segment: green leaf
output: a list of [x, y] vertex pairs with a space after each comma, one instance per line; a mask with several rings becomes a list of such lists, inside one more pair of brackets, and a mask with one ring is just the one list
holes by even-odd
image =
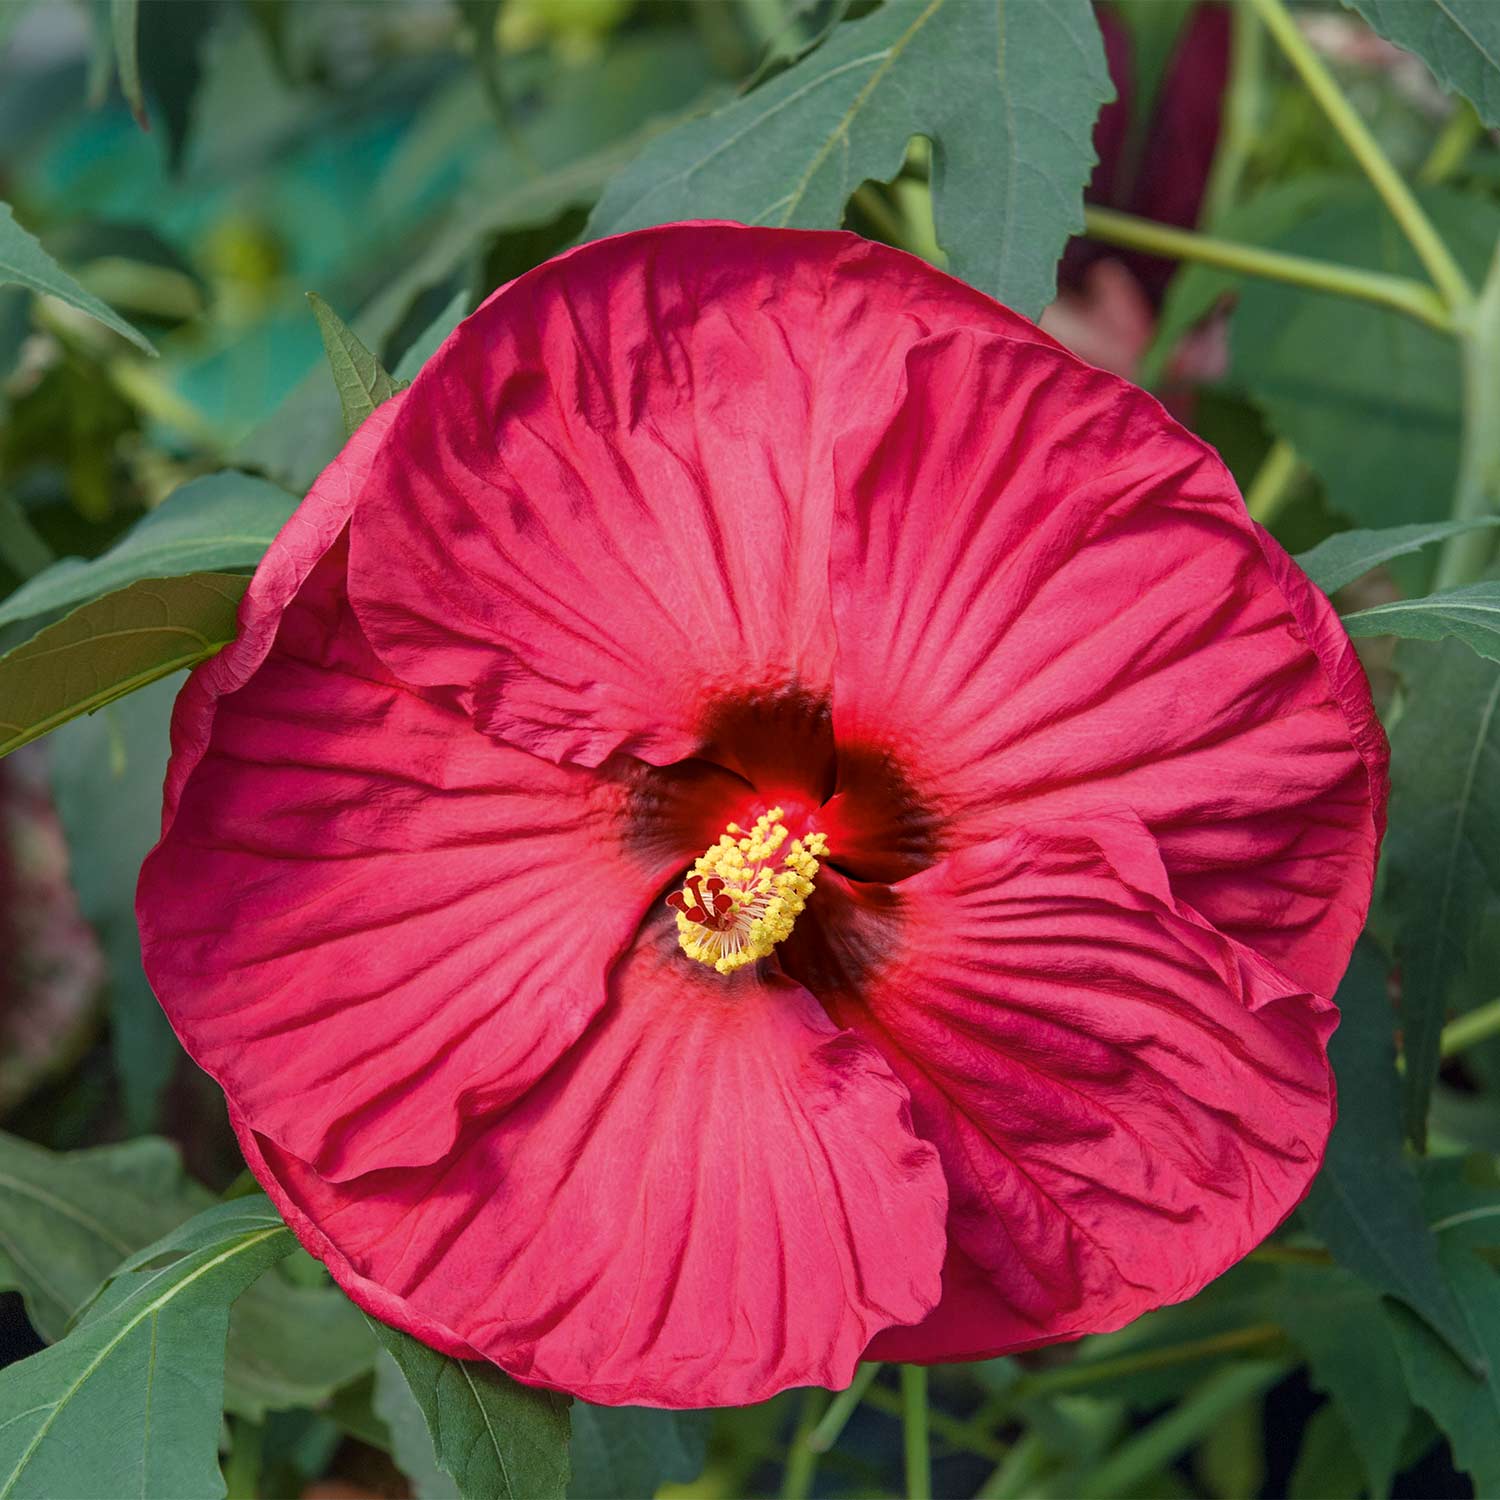
[[[54, 1343], [120, 1264], [214, 1204], [212, 1194], [185, 1175], [175, 1146], [152, 1137], [96, 1149], [57, 1154], [0, 1132], [0, 1286], [20, 1290], [33, 1325], [44, 1340]], [[227, 1402], [236, 1413], [260, 1421], [267, 1411], [320, 1402], [370, 1368], [376, 1350], [364, 1319], [343, 1294], [331, 1285], [298, 1285], [279, 1275], [261, 1279], [237, 1302], [229, 1324]]]
[[73, 1331], [57, 1344], [0, 1372], [0, 1500], [67, 1495], [144, 1495], [156, 1500], [197, 1500], [226, 1493], [216, 1458], [222, 1410], [223, 1358], [231, 1304], [258, 1276], [293, 1248], [292, 1236], [263, 1198], [218, 1205], [126, 1261]]
[[169, 724], [173, 700], [181, 684], [176, 676], [152, 684], [90, 717], [77, 719], [57, 729], [51, 747], [50, 766], [53, 797], [67, 842], [72, 880], [81, 913], [95, 930], [109, 963], [110, 1047], [119, 1077], [127, 1126], [135, 1133], [155, 1127], [160, 1097], [183, 1053], [142, 969], [134, 902], [140, 865], [160, 835], [161, 790], [169, 756]]
[[1454, 640], [1435, 647], [1406, 647], [1397, 657], [1409, 690], [1405, 708], [1392, 733], [1392, 788], [1390, 829], [1383, 852], [1397, 953], [1402, 969], [1402, 1019], [1405, 1060], [1406, 1132], [1419, 1144], [1425, 1141], [1427, 1111], [1439, 1060], [1439, 1037], [1456, 984], [1466, 968], [1471, 940], [1487, 900], [1500, 895], [1500, 668]]
[[[230, 1322], [226, 1356], [229, 1405], [237, 1414], [261, 1422], [269, 1412], [316, 1405], [330, 1399], [336, 1391], [370, 1371], [378, 1352], [366, 1319], [340, 1289], [330, 1284], [299, 1285], [276, 1272], [259, 1280], [236, 1304]], [[314, 1269], [317, 1264], [298, 1250], [295, 1257]]]
[[1412, 599], [1395, 601], [1366, 608], [1344, 617], [1344, 626], [1352, 636], [1395, 635], [1410, 639], [1436, 641], [1455, 636], [1483, 657], [1500, 662], [1500, 582], [1484, 581]]
[[1334, 535], [1294, 558], [1301, 568], [1324, 593], [1331, 594], [1381, 564], [1450, 537], [1483, 527], [1500, 525], [1500, 516], [1475, 519], [1390, 527], [1376, 530], [1349, 530]]
[[[1346, 180], [1311, 173], [1274, 184], [1229, 210], [1213, 226], [1216, 235], [1237, 242], [1263, 246], [1272, 243], [1325, 204], [1330, 192], [1347, 192]], [[1159, 383], [1170, 355], [1179, 340], [1213, 310], [1221, 299], [1241, 286], [1243, 279], [1232, 273], [1197, 263], [1183, 263], [1169, 282], [1154, 338], [1141, 367], [1141, 383], [1151, 388]]]
[[1270, 1312], [1308, 1361], [1311, 1384], [1331, 1397], [1347, 1426], [1349, 1442], [1367, 1476], [1372, 1496], [1386, 1497], [1398, 1466], [1398, 1455], [1412, 1416], [1413, 1405], [1399, 1371], [1395, 1334], [1383, 1300], [1374, 1289], [1345, 1271], [1320, 1267], [1283, 1266]]
[[[1332, 507], [1361, 526], [1379, 527], [1445, 518], [1457, 477], [1460, 421], [1460, 385], [1457, 347], [1453, 339], [1388, 310], [1266, 281], [1245, 280], [1230, 327], [1232, 374], [1263, 411], [1276, 435], [1287, 439], [1322, 481]], [[1352, 182], [1343, 188], [1328, 183], [1322, 207], [1293, 228], [1268, 240], [1271, 248], [1376, 270], [1421, 277], [1424, 272], [1404, 236], [1368, 187]], [[1476, 278], [1482, 277], [1500, 231], [1500, 204], [1441, 189], [1422, 193], [1423, 205], [1461, 264]]]
[[20, 504], [9, 495], [0, 492], [0, 562], [21, 579], [29, 579], [53, 562], [53, 552], [34, 528]]
[[[149, 95], [163, 127], [168, 165], [173, 171], [180, 170], [203, 71], [203, 54], [209, 34], [230, 9], [219, 0], [125, 0], [138, 10], [139, 93]], [[144, 103], [137, 115], [145, 128]]]
[[1439, 1238], [1444, 1271], [1463, 1303], [1489, 1363], [1490, 1377], [1476, 1380], [1426, 1326], [1397, 1309], [1393, 1320], [1403, 1369], [1413, 1398], [1428, 1411], [1449, 1440], [1457, 1464], [1472, 1476], [1478, 1496], [1500, 1493], [1500, 1335], [1500, 1275], [1475, 1252], [1497, 1242], [1494, 1193], [1475, 1192], [1445, 1174], [1454, 1164], [1445, 1163], [1442, 1171], [1426, 1173], [1427, 1206]]
[[425, 1418], [439, 1467], [455, 1480], [462, 1500], [562, 1500], [568, 1483], [568, 1398], [517, 1383], [489, 1364], [452, 1360], [405, 1334], [372, 1320], [371, 1327], [401, 1370]]
[[375, 357], [323, 299], [314, 293], [307, 293], [308, 300], [316, 317], [341, 404], [346, 437], [351, 436], [376, 407], [395, 393], [397, 386]]
[[[606, 182], [665, 127], [657, 115], [682, 108], [702, 94], [708, 77], [702, 52], [693, 38], [672, 27], [638, 36], [617, 36], [597, 65], [568, 64], [556, 70], [542, 106], [515, 121], [517, 144], [504, 141], [475, 163], [472, 184], [421, 238], [421, 255], [371, 300], [353, 321], [354, 332], [370, 347], [383, 348], [417, 295], [480, 262], [494, 236], [539, 228], [594, 202]], [[343, 430], [337, 395], [321, 367], [299, 384], [269, 418], [245, 438], [236, 451], [237, 459], [303, 494], [339, 449]], [[404, 140], [400, 156], [417, 164], [409, 173], [423, 194], [429, 192], [435, 169], [429, 156], [410, 151], [415, 130]], [[474, 103], [493, 136], [492, 115], [476, 86]], [[545, 168], [539, 176], [529, 171], [522, 154]]]
[[39, 293], [53, 296], [84, 312], [151, 355], [157, 353], [149, 340], [65, 272], [45, 251], [37, 240], [16, 222], [10, 205], [0, 201], [0, 283], [17, 284]]
[[410, 1482], [416, 1500], [460, 1500], [456, 1482], [438, 1467], [434, 1445], [421, 1409], [399, 1366], [390, 1354], [382, 1351], [377, 1360], [372, 1404], [374, 1412], [387, 1426], [393, 1460]]
[[50, 566], [0, 603], [0, 626], [80, 604], [140, 580], [253, 568], [297, 505], [298, 498], [270, 482], [233, 470], [192, 480], [170, 495], [101, 556], [90, 560], [66, 558]]
[[0, 756], [66, 722], [216, 653], [235, 636], [237, 606], [249, 580], [244, 576], [204, 573], [175, 578], [143, 580], [83, 606], [0, 658]]
[[137, 122], [143, 129], [149, 129], [149, 121], [145, 105], [139, 60], [139, 0], [110, 0], [110, 16], [113, 45], [122, 91]]
[[[1287, 1490], [1288, 1500], [1359, 1500], [1365, 1492], [1365, 1477], [1356, 1459], [1351, 1432], [1338, 1407], [1331, 1403], [1317, 1408], [1305, 1427], [1297, 1459]], [[1374, 1490], [1375, 1500], [1383, 1500], [1384, 1491]]]
[[394, 381], [397, 389], [409, 385], [427, 362], [468, 313], [470, 299], [467, 290], [462, 290], [454, 295], [437, 316], [419, 334], [402, 355], [396, 366]]
[[1394, 1040], [1394, 1019], [1388, 997], [1385, 964], [1373, 947], [1360, 944], [1336, 996], [1343, 1018], [1328, 1047], [1338, 1086], [1339, 1112], [1322, 1168], [1300, 1210], [1304, 1221], [1323, 1240], [1337, 1261], [1378, 1291], [1401, 1299], [1430, 1324], [1474, 1370], [1483, 1366], [1472, 1332], [1439, 1267], [1436, 1244], [1427, 1223], [1418, 1182], [1403, 1154]]
[[569, 1453], [573, 1475], [567, 1493], [578, 1500], [631, 1500], [655, 1494], [664, 1483], [685, 1483], [698, 1477], [703, 1470], [711, 1413], [628, 1407], [600, 1407], [578, 1401], [571, 1407], [572, 1439]]
[[1385, 39], [1421, 57], [1443, 86], [1468, 98], [1488, 127], [1500, 127], [1500, 9], [1490, 0], [1345, 0]]
[[0, 1284], [20, 1290], [30, 1319], [40, 1336], [51, 1343], [61, 1337], [73, 1316], [123, 1259], [162, 1236], [212, 1201], [208, 1192], [186, 1178], [175, 1146], [152, 1137], [91, 1149], [59, 1154], [0, 1132]]
[[1068, 235], [1082, 226], [1081, 193], [1093, 165], [1092, 130], [1099, 107], [1112, 93], [1097, 26], [1085, 0], [990, 0], [890, 0], [874, 13], [839, 26], [827, 43], [763, 86], [704, 119], [689, 121], [659, 138], [610, 183], [588, 224], [592, 238], [675, 220], [710, 218], [799, 227], [838, 227], [852, 192], [866, 179], [890, 179], [901, 169], [911, 137], [926, 136], [934, 145], [934, 203], [937, 237], [955, 274], [1029, 315], [1037, 315], [1053, 293], [1057, 260]]

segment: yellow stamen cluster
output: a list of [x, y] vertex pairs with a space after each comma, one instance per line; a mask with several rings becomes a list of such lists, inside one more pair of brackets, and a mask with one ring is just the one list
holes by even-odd
[[814, 888], [819, 856], [827, 854], [827, 836], [817, 832], [795, 840], [782, 852], [791, 834], [782, 821], [783, 809], [777, 806], [758, 818], [748, 831], [733, 822], [695, 864], [682, 889], [668, 899], [676, 911], [680, 947], [689, 957], [726, 974], [769, 955], [774, 945], [786, 939]]

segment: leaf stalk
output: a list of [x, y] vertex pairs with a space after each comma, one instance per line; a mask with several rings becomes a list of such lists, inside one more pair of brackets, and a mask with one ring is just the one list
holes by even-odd
[[903, 1364], [900, 1369], [906, 1487], [907, 1500], [932, 1500], [928, 1395], [928, 1371], [924, 1365]]
[[1474, 303], [1474, 294], [1467, 277], [1416, 198], [1367, 125], [1361, 119], [1328, 68], [1303, 35], [1283, 0], [1247, 0], [1336, 130], [1416, 252], [1448, 310], [1458, 322]]
[[1357, 268], [1219, 238], [1194, 231], [1184, 230], [1110, 209], [1085, 207], [1085, 232], [1091, 238], [1125, 248], [1203, 264], [1234, 273], [1250, 275], [1369, 302], [1395, 310], [1443, 333], [1455, 332], [1454, 319], [1437, 291], [1412, 278]]
[[[1473, 313], [1459, 339], [1463, 393], [1463, 417], [1459, 469], [1451, 515], [1455, 521], [1477, 520], [1493, 512], [1500, 489], [1500, 250], [1498, 246]], [[1494, 538], [1488, 529], [1478, 528], [1449, 538], [1442, 549], [1434, 579], [1435, 591], [1472, 583], [1483, 574], [1493, 554]]]

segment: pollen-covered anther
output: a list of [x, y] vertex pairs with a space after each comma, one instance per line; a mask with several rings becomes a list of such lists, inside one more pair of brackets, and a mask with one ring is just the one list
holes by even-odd
[[726, 974], [769, 955], [776, 944], [787, 938], [813, 890], [819, 857], [827, 853], [827, 836], [817, 832], [795, 840], [781, 821], [784, 810], [776, 806], [758, 818], [748, 831], [733, 822], [696, 863], [681, 888], [666, 899], [675, 912], [680, 946], [687, 956]]

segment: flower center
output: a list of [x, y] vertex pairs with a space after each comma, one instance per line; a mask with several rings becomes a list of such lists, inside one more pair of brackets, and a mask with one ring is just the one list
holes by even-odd
[[781, 820], [784, 810], [777, 806], [757, 819], [748, 831], [733, 822], [696, 863], [680, 889], [666, 898], [675, 911], [680, 947], [689, 957], [726, 974], [766, 956], [789, 935], [813, 888], [819, 857], [827, 852], [827, 836], [817, 832], [795, 840], [782, 852], [791, 834]]

